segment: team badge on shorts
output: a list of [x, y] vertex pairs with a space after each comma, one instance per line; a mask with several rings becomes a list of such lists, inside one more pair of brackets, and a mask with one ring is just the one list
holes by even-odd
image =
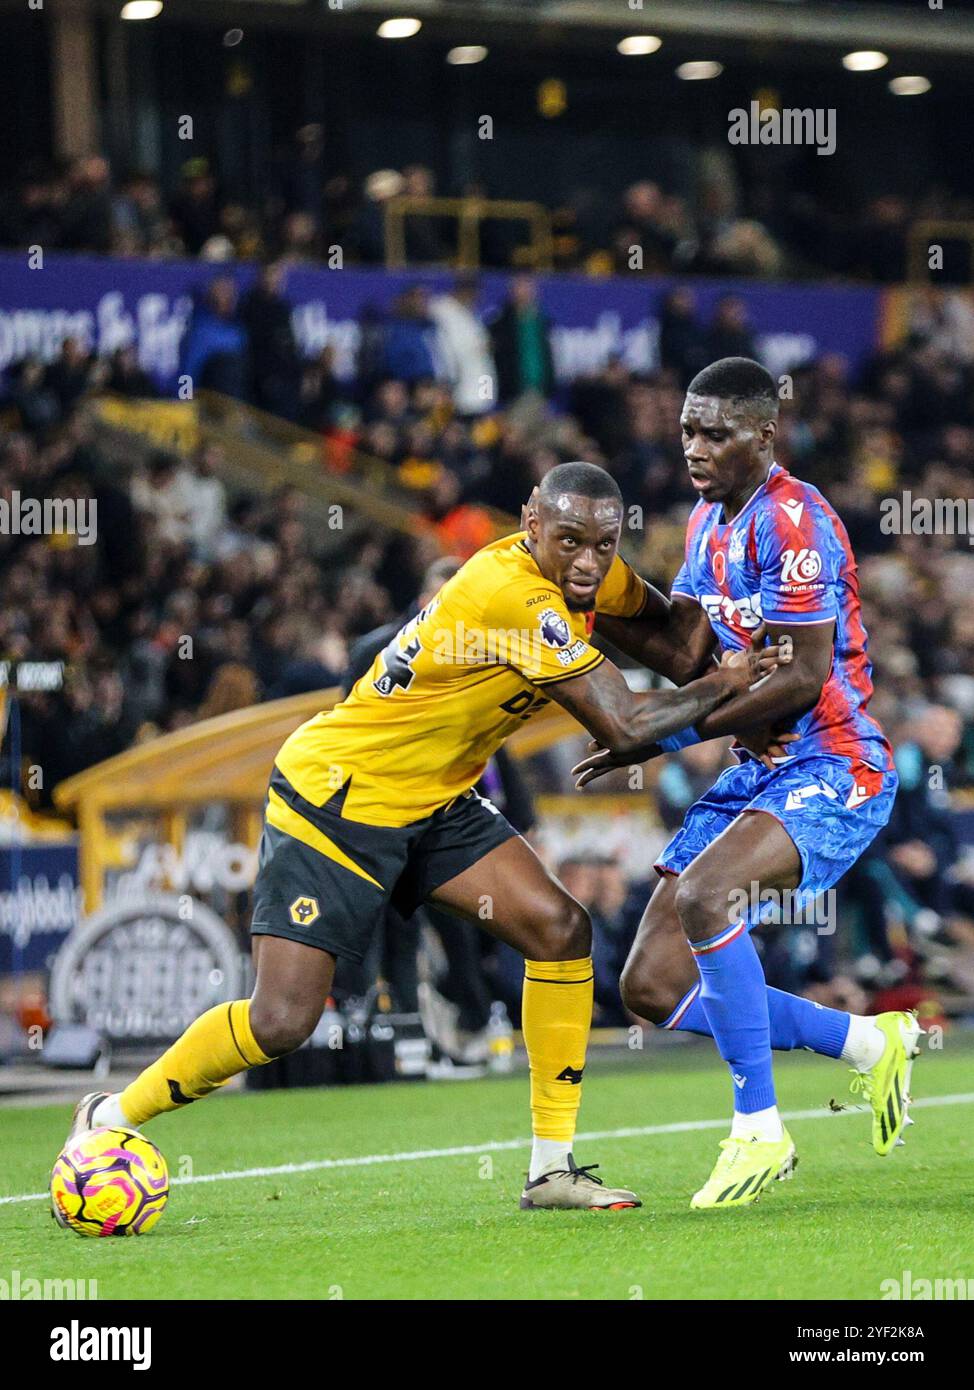
[[308, 926], [318, 919], [320, 912], [318, 902], [315, 897], [305, 895], [295, 899], [290, 906], [289, 915], [293, 924], [299, 926]]

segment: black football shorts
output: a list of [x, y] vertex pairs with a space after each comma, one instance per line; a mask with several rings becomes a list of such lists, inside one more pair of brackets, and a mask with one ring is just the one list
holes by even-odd
[[439, 888], [518, 833], [497, 809], [471, 789], [427, 817], [403, 827], [378, 827], [350, 820], [326, 806], [317, 808], [304, 799], [275, 768], [271, 781], [279, 825], [265, 822], [260, 842], [251, 934], [284, 937], [360, 962], [388, 902], [408, 917]]

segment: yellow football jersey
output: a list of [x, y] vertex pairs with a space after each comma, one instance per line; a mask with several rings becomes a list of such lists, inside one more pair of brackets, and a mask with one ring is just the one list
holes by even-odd
[[[340, 704], [305, 723], [283, 744], [275, 763], [288, 781], [308, 801], [318, 807], [339, 794], [343, 817], [373, 825], [399, 827], [426, 817], [475, 784], [493, 753], [519, 725], [549, 702], [542, 692], [550, 684], [590, 672], [606, 658], [588, 643], [593, 616], [569, 611], [560, 590], [542, 575], [520, 532], [483, 547], [445, 584], [432, 602], [400, 630]], [[597, 594], [597, 611], [633, 617], [644, 607], [647, 586], [618, 555]]]

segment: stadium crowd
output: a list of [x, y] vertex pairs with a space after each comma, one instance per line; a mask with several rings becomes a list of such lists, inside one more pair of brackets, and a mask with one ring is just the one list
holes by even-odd
[[[710, 324], [699, 323], [691, 290], [678, 290], [662, 307], [659, 369], [636, 375], [618, 360], [558, 391], [554, 388], [548, 327], [528, 275], [513, 277], [508, 302], [492, 324], [480, 322], [476, 283], [466, 278], [430, 303], [420, 287], [407, 291], [389, 319], [366, 325], [355, 382], [338, 381], [328, 350], [306, 363], [294, 343], [280, 267], [269, 266], [239, 306], [230, 282], [217, 276], [202, 303], [218, 327], [191, 322], [182, 351], [201, 374], [326, 436], [333, 460], [356, 448], [386, 460], [415, 494], [429, 521], [429, 537], [412, 540], [378, 530], [325, 556], [319, 552], [298, 493], [284, 488], [268, 498], [227, 492], [219, 447], [202, 447], [187, 459], [157, 450], [143, 467], [131, 465], [100, 443], [84, 401], [105, 386], [132, 397], [152, 393], [131, 349], [99, 362], [69, 339], [55, 362], [24, 361], [11, 374], [0, 451], [0, 493], [97, 499], [99, 544], [79, 546], [68, 537], [0, 536], [0, 654], [65, 662], [63, 690], [22, 696], [20, 737], [24, 762], [43, 766], [43, 781], [29, 794], [43, 808], [59, 780], [141, 740], [264, 699], [340, 684], [354, 640], [410, 611], [438, 550], [464, 557], [493, 535], [488, 506], [516, 516], [533, 483], [556, 462], [582, 456], [611, 470], [631, 507], [623, 547], [644, 574], [665, 590], [680, 563], [688, 500], [677, 422], [686, 381], [702, 363], [721, 355], [754, 353], [744, 302], [728, 297]], [[909, 534], [882, 524], [884, 498], [966, 498], [974, 449], [974, 325], [963, 303], [933, 291], [917, 300], [910, 332], [902, 347], [875, 357], [855, 380], [839, 358], [823, 358], [795, 372], [779, 435], [778, 461], [823, 488], [846, 521], [857, 554], [877, 690], [872, 707], [895, 742], [902, 786], [892, 824], [842, 887], [842, 904], [853, 920], [853, 977], [834, 937], [782, 928], [767, 934], [766, 967], [776, 983], [858, 1003], [863, 988], [912, 1001], [936, 986], [974, 993], [974, 871], [950, 799], [974, 789], [974, 624], [969, 601], [974, 571], [968, 535]], [[581, 853], [560, 864], [561, 873], [595, 918], [599, 1002], [604, 1021], [624, 1021], [615, 984], [650, 884], [629, 882], [613, 860]], [[710, 743], [664, 760], [651, 794], [665, 826], [675, 825], [729, 756], [724, 745]], [[477, 953], [497, 995], [516, 1011], [516, 985], [500, 958]], [[475, 388], [486, 376], [494, 384], [485, 397]], [[467, 1014], [483, 1014], [490, 991]]]
[[[508, 191], [475, 183], [440, 189], [433, 170], [421, 164], [375, 170], [363, 177], [333, 172], [322, 127], [310, 124], [297, 131], [290, 148], [279, 153], [259, 206], [230, 197], [208, 157], [186, 160], [175, 187], [165, 189], [157, 176], [145, 170], [115, 170], [103, 154], [86, 155], [58, 165], [30, 164], [0, 199], [0, 246], [154, 258], [197, 257], [210, 262], [280, 258], [293, 263], [322, 262], [339, 245], [346, 263], [376, 264], [385, 261], [385, 205], [394, 197], [504, 198]], [[554, 267], [598, 274], [668, 272], [767, 278], [843, 277], [893, 283], [905, 279], [911, 226], [922, 221], [970, 222], [974, 217], [972, 201], [933, 183], [922, 196], [909, 199], [892, 190], [856, 205], [839, 188], [830, 197], [784, 179], [743, 187], [728, 153], [711, 150], [696, 169], [694, 197], [645, 177], [607, 197], [604, 190], [581, 186], [550, 210]], [[404, 248], [409, 265], [455, 262], [457, 254], [457, 224], [446, 217], [407, 217]], [[491, 221], [483, 229], [481, 251], [484, 266], [502, 268], [524, 263], [523, 236]]]

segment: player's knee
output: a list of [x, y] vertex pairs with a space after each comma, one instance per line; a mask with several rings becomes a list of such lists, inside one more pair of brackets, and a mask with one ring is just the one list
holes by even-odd
[[689, 870], [680, 876], [674, 895], [674, 907], [687, 938], [691, 941], [704, 940], [719, 933], [730, 922], [730, 909], [727, 895], [716, 885], [705, 877]]
[[256, 1042], [267, 1057], [279, 1057], [295, 1050], [303, 1044], [314, 1030], [321, 1012], [321, 1006], [310, 1007], [307, 1003], [285, 999], [265, 1001], [255, 997], [251, 1003], [249, 1021]]
[[591, 920], [586, 909], [574, 899], [565, 895], [540, 910], [535, 924], [536, 942], [534, 959], [543, 960], [577, 960], [591, 954], [592, 936]]
[[625, 966], [620, 981], [620, 992], [625, 1007], [636, 1016], [657, 1025], [661, 1024], [669, 1017], [679, 1000], [679, 993], [667, 979], [654, 970], [650, 962], [630, 963]]

